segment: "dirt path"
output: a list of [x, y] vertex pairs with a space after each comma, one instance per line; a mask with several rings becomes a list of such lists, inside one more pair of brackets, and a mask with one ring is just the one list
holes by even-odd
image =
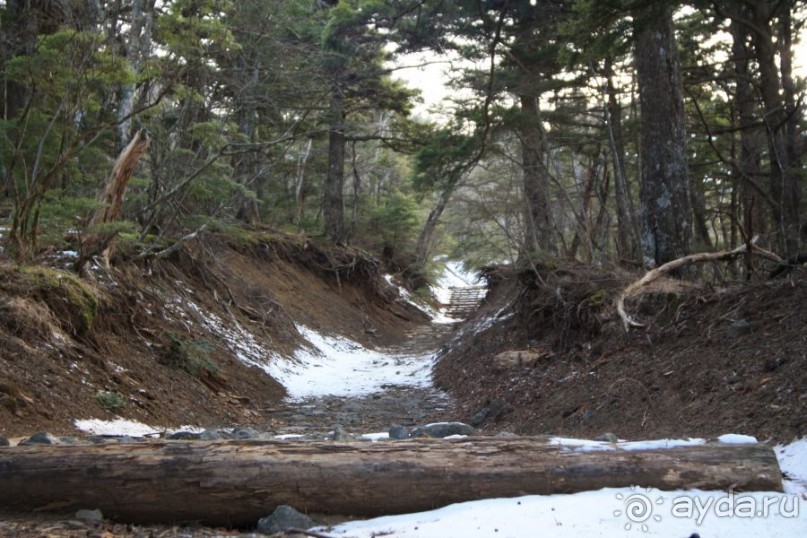
[[[328, 436], [336, 425], [341, 425], [347, 434], [359, 435], [374, 432], [387, 432], [393, 424], [409, 428], [431, 422], [458, 419], [451, 416], [453, 401], [447, 394], [432, 387], [391, 384], [381, 385], [384, 391], [362, 396], [336, 396], [330, 395], [284, 400], [282, 404], [265, 411], [271, 417], [276, 434]], [[453, 330], [453, 325], [443, 324], [432, 324], [419, 327], [409, 333], [402, 343], [394, 347], [381, 350], [389, 361], [399, 361], [411, 367], [413, 362], [419, 362], [426, 366]]]

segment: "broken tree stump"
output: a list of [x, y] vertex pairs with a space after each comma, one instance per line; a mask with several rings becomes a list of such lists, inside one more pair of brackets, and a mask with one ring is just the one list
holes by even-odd
[[453, 440], [414, 439], [394, 442], [178, 441], [120, 444], [35, 446], [0, 448], [0, 505], [6, 512], [63, 511], [99, 507], [107, 517], [133, 523], [195, 521], [216, 525], [251, 526], [281, 503], [291, 505], [303, 512], [366, 516], [421, 511], [462, 501], [533, 494], [565, 493], [633, 485], [666, 490], [684, 488], [782, 491], [781, 474], [774, 451], [763, 445], [712, 444], [665, 449], [583, 451], [549, 443], [546, 438], [466, 438]]

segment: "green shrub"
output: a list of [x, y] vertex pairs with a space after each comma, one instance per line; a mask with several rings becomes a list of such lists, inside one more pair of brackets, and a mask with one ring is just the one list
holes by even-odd
[[126, 401], [123, 395], [118, 392], [108, 391], [98, 391], [95, 396], [101, 406], [106, 410], [112, 412], [116, 412], [126, 408]]

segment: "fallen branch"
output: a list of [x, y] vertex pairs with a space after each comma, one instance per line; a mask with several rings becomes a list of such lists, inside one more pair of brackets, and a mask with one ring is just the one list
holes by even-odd
[[624, 303], [626, 299], [636, 294], [640, 289], [664, 275], [692, 264], [707, 262], [723, 261], [734, 258], [747, 252], [749, 245], [752, 253], [781, 263], [781, 258], [773, 253], [756, 246], [758, 237], [754, 237], [747, 245], [742, 245], [730, 251], [725, 251], [709, 253], [701, 253], [685, 256], [666, 263], [659, 267], [649, 271], [640, 279], [628, 286], [620, 295], [616, 303], [617, 311], [622, 321], [626, 332], [632, 327], [642, 327], [643, 325], [632, 318], [626, 313]]
[[207, 224], [204, 224], [193, 232], [182, 237], [169, 246], [163, 249], [155, 251], [154, 250], [150, 250], [143, 252], [136, 257], [136, 259], [156, 259], [163, 258], [178, 250], [181, 245], [186, 242], [197, 238], [198, 235], [206, 229]]

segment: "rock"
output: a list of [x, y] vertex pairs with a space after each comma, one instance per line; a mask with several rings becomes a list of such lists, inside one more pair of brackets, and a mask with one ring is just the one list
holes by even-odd
[[233, 438], [236, 439], [243, 440], [256, 439], [260, 438], [260, 433], [254, 429], [249, 427], [245, 427], [243, 428], [236, 428], [232, 433]]
[[76, 437], [70, 436], [64, 436], [66, 437], [61, 437], [59, 440], [60, 443], [65, 444], [75, 445], [78, 444], [84, 444], [84, 442]]
[[732, 339], [735, 339], [742, 335], [747, 333], [751, 331], [752, 326], [746, 319], [742, 319], [733, 323], [728, 327], [727, 332], [727, 336]]
[[500, 371], [520, 367], [534, 367], [540, 359], [549, 357], [550, 353], [545, 350], [516, 350], [514, 351], [506, 351], [498, 354], [493, 357], [492, 364], [494, 369]]
[[516, 438], [520, 437], [519, 435], [511, 432], [503, 431], [498, 433], [493, 437], [500, 438]]
[[208, 430], [210, 429], [204, 431], [199, 435], [199, 439], [205, 441], [220, 440], [224, 438], [221, 433], [216, 430]]
[[472, 417], [469, 423], [471, 426], [476, 427], [480, 426], [485, 420], [488, 416], [490, 411], [490, 407], [484, 407]]
[[766, 360], [764, 366], [764, 372], [772, 372], [778, 370], [783, 364], [787, 362], [787, 358], [780, 356], [776, 357], [773, 357]]
[[343, 426], [341, 424], [337, 424], [333, 426], [333, 430], [330, 434], [330, 439], [334, 441], [343, 441], [347, 439], [347, 436]]
[[272, 514], [259, 520], [257, 527], [257, 531], [265, 534], [273, 534], [283, 532], [290, 528], [307, 529], [316, 526], [316, 523], [308, 516], [299, 512], [292, 507], [287, 505], [279, 505]]
[[19, 443], [20, 446], [27, 446], [39, 444], [45, 444], [49, 445], [60, 444], [60, 441], [50, 433], [43, 431], [41, 431], [34, 434], [27, 439], [24, 440]]
[[614, 434], [610, 432], [608, 432], [594, 438], [594, 441], [609, 442], [613, 443], [618, 442], [618, 437]]
[[186, 431], [178, 431], [172, 434], [167, 437], [168, 440], [199, 440], [201, 437], [201, 435], [197, 433]]
[[86, 509], [81, 509], [76, 512], [75, 517], [78, 520], [88, 525], [95, 526], [100, 526], [103, 522], [103, 515], [101, 511], [97, 509], [92, 510]]
[[480, 426], [485, 420], [496, 420], [502, 415], [507, 408], [507, 404], [504, 398], [499, 397], [487, 406], [476, 413], [469, 422], [471, 426], [476, 427]]
[[467, 424], [459, 422], [440, 422], [417, 427], [410, 432], [409, 437], [415, 438], [420, 437], [443, 438], [455, 435], [473, 435], [475, 431], [473, 427]]
[[391, 426], [389, 430], [389, 438], [397, 440], [406, 439], [409, 437], [409, 433], [408, 429], [401, 425], [396, 424]]
[[2, 436], [0, 436], [0, 446], [10, 446], [10, 442], [9, 441], [6, 437]]

